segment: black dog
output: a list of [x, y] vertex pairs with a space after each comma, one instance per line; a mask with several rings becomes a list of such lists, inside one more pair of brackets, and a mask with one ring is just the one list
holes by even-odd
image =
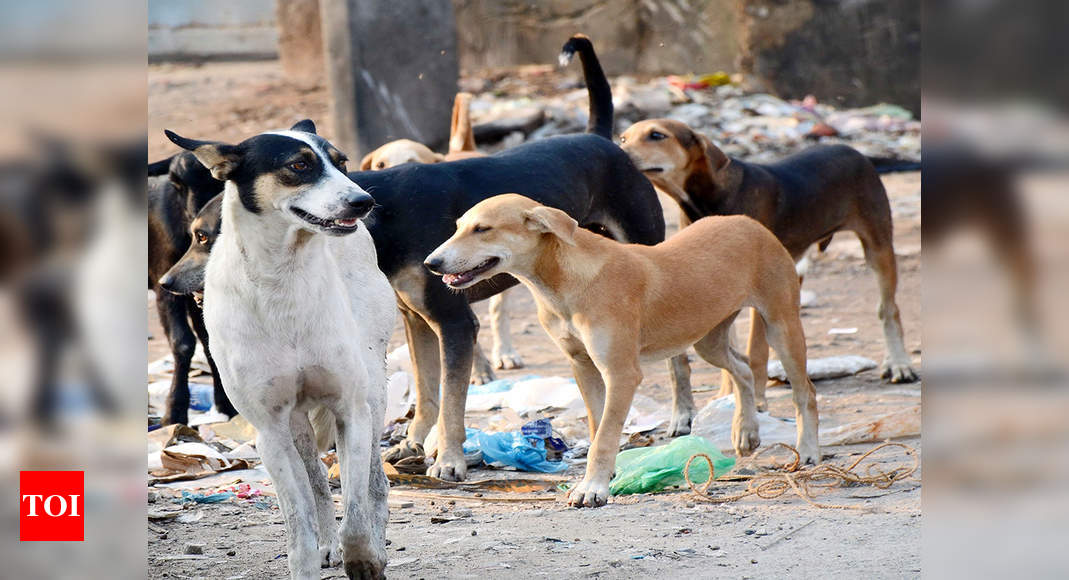
[[[418, 385], [416, 413], [404, 442], [387, 453], [387, 461], [418, 453], [431, 427], [437, 422], [439, 432], [437, 461], [428, 473], [446, 480], [464, 480], [467, 470], [461, 449], [465, 436], [463, 418], [478, 322], [468, 303], [490, 296], [517, 283], [505, 274], [460, 292], [450, 289], [423, 267], [424, 259], [455, 232], [455, 220], [479, 201], [503, 193], [518, 193], [568, 213], [585, 228], [630, 243], [655, 244], [664, 240], [665, 228], [661, 206], [649, 181], [635, 167], [627, 155], [611, 141], [612, 98], [589, 40], [580, 36], [567, 43], [561, 58], [580, 53], [591, 96], [590, 134], [559, 136], [533, 142], [487, 157], [427, 165], [408, 164], [382, 171], [349, 173], [350, 177], [374, 197], [378, 206], [366, 221], [377, 248], [379, 264], [397, 292]], [[444, 384], [441, 412], [438, 399], [440, 381]]]
[[185, 152], [149, 165], [148, 215], [149, 221], [149, 258], [148, 287], [156, 291], [157, 310], [175, 360], [174, 373], [163, 420], [165, 424], [188, 423], [189, 392], [188, 375], [197, 340], [201, 341], [213, 375], [215, 404], [218, 410], [232, 417], [237, 414], [223, 390], [220, 377], [210, 353], [207, 332], [193, 295], [169, 288], [171, 278], [165, 278], [165, 274], [176, 264], [191, 245], [190, 225], [195, 215], [214, 197], [222, 191], [223, 183], [214, 179], [211, 174], [191, 153]]

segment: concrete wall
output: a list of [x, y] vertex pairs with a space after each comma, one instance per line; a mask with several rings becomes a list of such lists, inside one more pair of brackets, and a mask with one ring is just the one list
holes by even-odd
[[275, 23], [275, 0], [148, 0], [148, 51], [150, 60], [217, 58], [275, 58], [278, 53], [278, 32]]

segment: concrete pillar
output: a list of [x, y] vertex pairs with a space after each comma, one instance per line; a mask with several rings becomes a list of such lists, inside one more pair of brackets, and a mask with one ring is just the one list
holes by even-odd
[[276, 0], [276, 23], [278, 30], [278, 48], [279, 60], [288, 80], [305, 89], [314, 88], [324, 84], [326, 75], [323, 52], [323, 40], [321, 32], [321, 17], [319, 7], [319, 0]]
[[443, 148], [448, 138], [452, 104], [457, 89], [458, 67], [455, 19], [451, 0], [322, 0], [320, 5], [335, 143], [352, 158], [356, 159], [387, 141], [402, 138], [412, 139], [437, 149]]

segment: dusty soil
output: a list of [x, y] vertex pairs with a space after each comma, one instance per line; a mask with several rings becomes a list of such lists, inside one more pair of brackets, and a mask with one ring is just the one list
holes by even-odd
[[[555, 499], [496, 502], [455, 491], [453, 499], [431, 498], [425, 490], [395, 487], [388, 531], [389, 577], [586, 577], [627, 578], [681, 570], [697, 577], [917, 577], [920, 573], [920, 474], [915, 481], [902, 482], [887, 490], [845, 487], [822, 496], [820, 502], [864, 504], [870, 511], [819, 510], [792, 496], [771, 500], [749, 498], [727, 506], [696, 502], [690, 491], [620, 497], [598, 510], [571, 510]], [[149, 81], [149, 159], [171, 154], [174, 148], [162, 137], [162, 127], [173, 128], [191, 137], [234, 140], [305, 117], [326, 121], [327, 107], [323, 90], [300, 90], [285, 83], [276, 62], [150, 66]], [[270, 498], [259, 507], [244, 502], [191, 506], [182, 511], [203, 510], [203, 518], [188, 524], [169, 519], [153, 522], [158, 533], [149, 533], [149, 571], [152, 578], [278, 578], [286, 574], [284, 531], [281, 516]], [[816, 303], [802, 311], [810, 358], [851, 353], [882, 361], [884, 340], [876, 314], [876, 285], [853, 235], [840, 234], [807, 274], [804, 288], [816, 293]], [[920, 301], [920, 174], [910, 173], [885, 177], [894, 213], [900, 280], [898, 302], [914, 364], [921, 364]], [[875, 370], [816, 384], [822, 422], [843, 422], [888, 411], [902, 404], [892, 394], [902, 386], [883, 383]], [[513, 315], [514, 342], [528, 366], [499, 375], [568, 375], [568, 366], [538, 325], [530, 294], [520, 290]], [[645, 365], [641, 393], [669, 405], [668, 375], [664, 364]], [[703, 362], [695, 362], [693, 379], [699, 408], [714, 395], [720, 372]], [[169, 352], [150, 300], [149, 361]], [[770, 411], [775, 416], [794, 417], [787, 388], [769, 387]], [[829, 461], [844, 463], [868, 449], [869, 445], [824, 448]], [[206, 543], [205, 557], [183, 556], [186, 543]], [[169, 492], [160, 496], [151, 509], [178, 509]], [[501, 478], [502, 471], [477, 470], [470, 479]], [[857, 327], [856, 334], [828, 335], [829, 328]], [[666, 204], [670, 231], [675, 231], [675, 208]], [[576, 464], [563, 475], [578, 479], [584, 466]], [[404, 344], [403, 332], [398, 327], [391, 348]], [[344, 577], [339, 569], [327, 569], [322, 577]], [[431, 516], [452, 519], [448, 523], [431, 524]], [[486, 322], [486, 305], [478, 304], [475, 309]], [[889, 462], [906, 460], [899, 452], [888, 456]], [[724, 493], [739, 489], [739, 484], [729, 484]], [[905, 442], [920, 447], [919, 437]]]

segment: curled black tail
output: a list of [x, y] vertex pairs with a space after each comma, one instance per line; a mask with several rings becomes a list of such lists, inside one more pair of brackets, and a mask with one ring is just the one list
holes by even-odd
[[589, 93], [589, 118], [587, 126], [587, 132], [599, 135], [607, 139], [612, 139], [613, 129], [613, 106], [611, 89], [595, 53], [593, 46], [589, 38], [582, 34], [576, 34], [565, 43], [560, 53], [559, 60], [561, 66], [567, 66], [577, 52], [583, 65], [584, 79]]

